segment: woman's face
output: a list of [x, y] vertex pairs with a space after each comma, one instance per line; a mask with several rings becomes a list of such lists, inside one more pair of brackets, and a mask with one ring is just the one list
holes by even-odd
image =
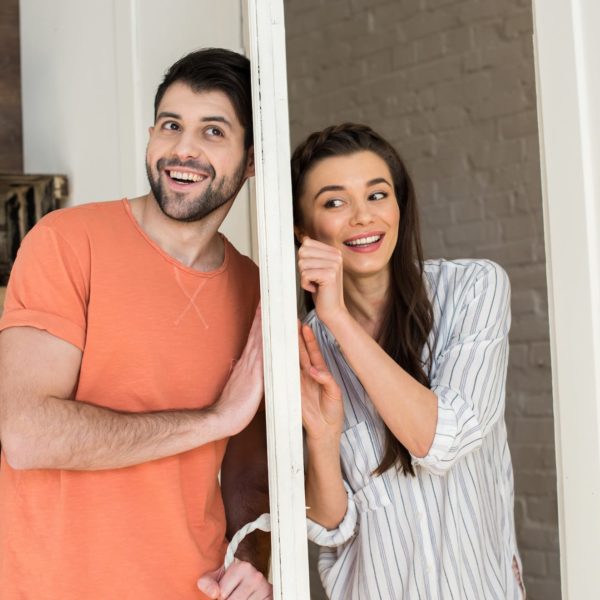
[[370, 151], [361, 151], [349, 155], [326, 158], [314, 165], [305, 178], [304, 191], [300, 199], [300, 212], [303, 225], [294, 229], [299, 240], [305, 235], [341, 250], [346, 274], [370, 275], [387, 269], [397, 241], [400, 217], [400, 212], [388, 166], [378, 155]]

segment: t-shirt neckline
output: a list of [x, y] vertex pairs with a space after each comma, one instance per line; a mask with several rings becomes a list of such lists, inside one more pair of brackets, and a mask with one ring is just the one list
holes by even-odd
[[230, 244], [228, 240], [222, 233], [218, 232], [218, 235], [222, 238], [224, 245], [224, 258], [222, 263], [218, 268], [208, 271], [200, 271], [187, 266], [177, 260], [166, 252], [155, 242], [149, 237], [139, 224], [133, 214], [128, 198], [126, 197], [120, 201], [123, 207], [134, 228], [145, 241], [148, 244], [165, 260], [181, 270], [195, 276], [204, 277], [213, 277], [219, 275], [227, 269], [229, 262], [231, 251]]

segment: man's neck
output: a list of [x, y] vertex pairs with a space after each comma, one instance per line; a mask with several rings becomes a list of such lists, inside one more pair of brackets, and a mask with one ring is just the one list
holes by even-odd
[[151, 193], [129, 201], [133, 216], [146, 235], [160, 247], [167, 254], [187, 267], [204, 272], [215, 270], [222, 265], [224, 258], [224, 241], [218, 233], [218, 229], [228, 212], [233, 200], [220, 207], [199, 221], [191, 222], [181, 222], [167, 217], [161, 210]]

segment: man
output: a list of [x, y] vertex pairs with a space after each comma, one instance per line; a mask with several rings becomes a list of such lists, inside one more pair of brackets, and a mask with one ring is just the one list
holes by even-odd
[[[243, 57], [227, 50], [209, 49], [190, 54], [171, 66], [155, 97], [155, 124], [150, 130], [146, 164], [151, 191], [141, 198], [85, 205], [48, 214], [25, 238], [11, 275], [0, 330], [0, 437], [2, 445], [0, 476], [0, 597], [4, 599], [105, 600], [109, 599], [156, 600], [229, 597], [258, 599], [271, 597], [270, 584], [250, 563], [238, 560], [224, 575], [221, 569], [228, 534], [267, 509], [264, 418], [255, 415], [262, 398], [262, 356], [256, 267], [217, 232], [245, 180], [253, 174], [253, 157], [249, 62]], [[246, 548], [246, 557], [264, 569], [265, 549]], [[222, 498], [217, 479], [222, 464]]]

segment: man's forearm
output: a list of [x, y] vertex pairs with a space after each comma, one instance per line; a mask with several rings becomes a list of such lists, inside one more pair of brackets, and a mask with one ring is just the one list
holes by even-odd
[[262, 347], [260, 333], [260, 319], [256, 318], [243, 352], [218, 400], [212, 406], [202, 409], [130, 413], [120, 412], [68, 398], [74, 393], [81, 362], [81, 352], [73, 346], [51, 335], [31, 328], [17, 327], [3, 331], [0, 337], [0, 436], [7, 462], [15, 468], [93, 470], [126, 467], [180, 453], [219, 439], [237, 434], [246, 427], [255, 414], [263, 395], [262, 376]]
[[[223, 463], [221, 475], [221, 484], [227, 519], [227, 535], [229, 539], [242, 527], [269, 510], [268, 464], [267, 457], [265, 416], [263, 412], [259, 412], [247, 428], [236, 436], [230, 439]], [[240, 545], [236, 553], [237, 558], [251, 563], [267, 577], [271, 545], [269, 534], [257, 530], [246, 537]]]
[[125, 467], [161, 458], [183, 452], [223, 437], [219, 420], [210, 407], [206, 409], [165, 411], [144, 413], [124, 413], [78, 401], [55, 398], [47, 398], [39, 402], [36, 409], [21, 414], [11, 422], [10, 435], [5, 436], [4, 447], [8, 460], [15, 468], [30, 469], [44, 469], [99, 470]]

